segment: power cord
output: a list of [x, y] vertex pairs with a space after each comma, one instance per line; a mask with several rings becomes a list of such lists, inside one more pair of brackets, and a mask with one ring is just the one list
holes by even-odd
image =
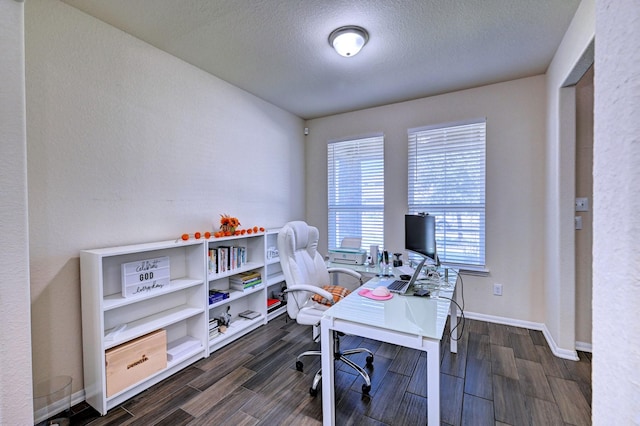
[[[460, 312], [460, 317], [456, 319], [456, 324], [452, 328], [450, 325], [450, 330], [449, 335], [452, 340], [459, 341], [462, 337], [464, 332], [465, 322], [464, 307], [465, 303], [464, 298], [464, 287], [462, 275], [458, 272], [456, 280], [460, 282], [460, 293], [462, 301], [462, 307], [458, 302], [451, 298], [440, 296], [441, 298], [449, 300], [456, 305]], [[453, 333], [458, 327], [460, 332], [457, 338], [453, 338]]]

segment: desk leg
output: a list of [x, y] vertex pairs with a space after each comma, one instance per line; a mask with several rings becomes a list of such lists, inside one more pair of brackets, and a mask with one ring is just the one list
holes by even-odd
[[321, 320], [321, 350], [322, 386], [322, 400], [323, 422], [323, 426], [331, 426], [335, 425], [335, 398], [334, 394], [335, 376], [333, 357], [334, 349], [331, 326], [331, 319], [323, 317]]
[[[457, 343], [459, 335], [459, 331], [457, 327], [454, 329], [452, 328], [456, 326], [458, 319], [458, 309], [456, 303], [451, 302], [450, 307], [450, 328], [452, 331], [450, 335], [450, 349], [451, 353], [457, 353]], [[457, 290], [455, 287], [452, 296], [453, 301], [457, 302]]]
[[427, 420], [429, 425], [440, 425], [440, 346], [439, 342], [426, 342], [427, 362]]

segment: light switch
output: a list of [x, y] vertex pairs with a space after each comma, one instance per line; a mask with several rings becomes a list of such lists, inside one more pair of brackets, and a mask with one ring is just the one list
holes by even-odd
[[575, 201], [575, 211], [580, 212], [585, 212], [589, 211], [589, 201], [587, 197], [582, 197], [580, 198], [576, 198]]
[[575, 229], [578, 230], [582, 230], [582, 217], [580, 216], [575, 216]]

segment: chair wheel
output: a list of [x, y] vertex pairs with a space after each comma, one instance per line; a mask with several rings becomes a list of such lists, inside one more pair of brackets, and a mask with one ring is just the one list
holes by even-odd
[[370, 389], [371, 391], [371, 386], [369, 385], [363, 384], [362, 387], [362, 391], [363, 395], [369, 395]]
[[296, 361], [296, 370], [302, 372], [303, 372], [303, 363], [300, 361]]
[[373, 365], [373, 355], [372, 357], [371, 355], [366, 357], [366, 366], [368, 367], [372, 367]]
[[318, 392], [316, 388], [315, 390], [312, 386], [309, 390], [309, 392], [312, 397], [316, 397]]

